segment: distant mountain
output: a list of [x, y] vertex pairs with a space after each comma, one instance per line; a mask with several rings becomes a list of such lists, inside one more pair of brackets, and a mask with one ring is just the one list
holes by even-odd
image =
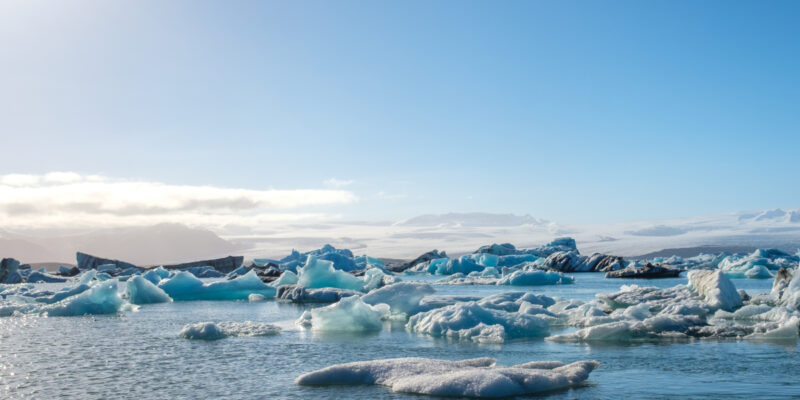
[[738, 219], [741, 222], [759, 222], [763, 221], [770, 222], [800, 223], [800, 210], [794, 210], [772, 209], [774, 210], [769, 210], [757, 212], [748, 212], [740, 213]]
[[425, 214], [399, 222], [395, 225], [406, 226], [420, 226], [433, 227], [437, 226], [456, 227], [509, 227], [525, 225], [539, 225], [546, 224], [548, 221], [537, 219], [529, 215], [501, 214], [485, 213], [476, 212], [472, 213]]
[[177, 263], [229, 255], [239, 250], [237, 246], [221, 238], [211, 231], [189, 227], [179, 224], [160, 224], [147, 227], [134, 227], [107, 229], [71, 235], [48, 236], [41, 233], [37, 235], [15, 235], [5, 232], [0, 242], [0, 257], [13, 257], [25, 263], [50, 262], [58, 262], [75, 263], [75, 252], [81, 251], [106, 258], [118, 259], [142, 265]]

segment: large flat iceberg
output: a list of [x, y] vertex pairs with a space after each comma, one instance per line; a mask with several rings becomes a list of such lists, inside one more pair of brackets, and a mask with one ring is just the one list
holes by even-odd
[[250, 294], [260, 294], [266, 297], [271, 298], [275, 296], [276, 289], [262, 282], [255, 272], [251, 271], [241, 277], [231, 280], [205, 283], [188, 272], [182, 271], [175, 274], [172, 278], [161, 280], [157, 286], [161, 289], [175, 301], [206, 300], [248, 300]]
[[601, 364], [596, 361], [581, 361], [566, 365], [560, 362], [534, 362], [508, 367], [495, 366], [495, 359], [485, 358], [457, 361], [453, 361], [419, 358], [398, 358], [392, 359], [348, 363], [336, 365], [302, 375], [294, 381], [299, 385], [360, 385], [367, 384], [388, 386], [395, 392], [442, 396], [457, 396], [479, 398], [493, 398], [526, 395], [571, 387], [586, 380], [591, 372]]

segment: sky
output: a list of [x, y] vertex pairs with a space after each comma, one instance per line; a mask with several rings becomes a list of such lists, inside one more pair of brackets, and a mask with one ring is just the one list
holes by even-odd
[[472, 211], [525, 214], [566, 223], [673, 218], [735, 211], [800, 207], [797, 156], [800, 140], [800, 3], [776, 1], [401, 1], [73, 1], [4, 0], [0, 4], [0, 221], [5, 226], [72, 224], [77, 220], [120, 223], [218, 219], [268, 221], [275, 219], [399, 220], [421, 214]]

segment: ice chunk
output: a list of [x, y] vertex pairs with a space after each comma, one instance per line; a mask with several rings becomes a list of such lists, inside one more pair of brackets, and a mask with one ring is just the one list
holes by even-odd
[[22, 277], [19, 272], [20, 262], [15, 259], [11, 258], [5, 258], [0, 261], [0, 282], [5, 283], [19, 283], [23, 281]]
[[533, 270], [518, 270], [500, 279], [496, 284], [500, 285], [529, 286], [542, 285], [569, 284], [574, 283], [574, 279], [570, 277], [566, 276], [561, 273], [553, 271]]
[[297, 276], [294, 272], [290, 271], [284, 271], [279, 278], [274, 281], [270, 283], [270, 285], [277, 288], [277, 287], [285, 285], [293, 285], [297, 284], [298, 280]]
[[[788, 272], [780, 277], [784, 280], [779, 283], [777, 275], [774, 285], [780, 285], [785, 286], [780, 295], [780, 304], [795, 309], [800, 309], [800, 267], [791, 276]], [[785, 279], [790, 279], [787, 286]], [[775, 292], [775, 288], [773, 288], [773, 292]]]
[[268, 324], [247, 321], [245, 322], [222, 322], [218, 323], [210, 322], [203, 322], [184, 326], [180, 332], [179, 337], [187, 339], [208, 340], [216, 340], [228, 337], [243, 337], [266, 336], [273, 336], [279, 334], [281, 329], [276, 326]]
[[545, 318], [534, 315], [514, 313], [482, 307], [478, 302], [469, 302], [467, 303], [460, 303], [424, 312], [411, 316], [406, 326], [409, 331], [427, 334], [432, 336], [471, 340], [479, 342], [501, 343], [508, 339], [524, 337], [543, 337], [549, 335], [549, 325]]
[[689, 272], [688, 276], [689, 280], [689, 287], [697, 292], [711, 306], [729, 311], [742, 306], [742, 300], [734, 285], [726, 275], [720, 271], [695, 270]]
[[532, 304], [540, 305], [544, 307], [549, 307], [555, 304], [555, 300], [549, 296], [537, 294], [530, 292], [515, 291], [511, 292], [505, 292], [485, 297], [478, 302], [483, 307], [512, 312], [518, 311], [521, 305], [526, 302]]
[[16, 312], [24, 314], [46, 314], [50, 316], [74, 316], [90, 314], [108, 314], [115, 313], [121, 310], [125, 304], [118, 292], [116, 279], [99, 283], [77, 295], [68, 296], [51, 304], [43, 305], [33, 302], [0, 306], [0, 316], [9, 316]]
[[142, 277], [147, 280], [154, 284], [158, 284], [162, 279], [162, 278], [158, 273], [156, 270], [151, 269], [146, 272], [142, 274]]
[[280, 300], [289, 301], [295, 303], [333, 303], [338, 301], [345, 297], [348, 297], [360, 294], [360, 292], [350, 290], [333, 288], [307, 289], [299, 286], [291, 285], [283, 285], [278, 287], [276, 297]]
[[704, 319], [696, 316], [664, 315], [657, 315], [641, 321], [626, 320], [606, 323], [582, 329], [572, 333], [553, 336], [546, 338], [546, 340], [558, 342], [586, 342], [599, 341], [606, 342], [611, 341], [622, 342], [666, 338], [686, 338], [686, 332], [692, 327], [705, 325]]
[[147, 304], [156, 303], [171, 302], [172, 300], [165, 291], [141, 276], [135, 276], [126, 282], [126, 291], [129, 301], [133, 304]]
[[779, 326], [772, 329], [768, 329], [762, 332], [756, 331], [745, 337], [749, 339], [798, 339], [798, 327], [800, 324], [800, 319], [795, 316], [778, 325]]
[[215, 282], [206, 284], [187, 271], [180, 271], [172, 278], [161, 281], [158, 286], [175, 301], [202, 300], [247, 300], [250, 294], [257, 293], [271, 298], [275, 296], [275, 288], [263, 283], [253, 270], [242, 276], [232, 280]]
[[266, 300], [266, 297], [260, 294], [253, 293], [248, 296], [248, 302], [254, 303], [255, 302], [261, 302]]
[[57, 292], [50, 296], [37, 297], [35, 301], [47, 304], [52, 304], [60, 301], [72, 296], [82, 293], [91, 288], [89, 285], [84, 283], [70, 288], [65, 288], [58, 292]]
[[575, 385], [585, 381], [591, 372], [601, 364], [595, 361], [580, 361], [567, 365], [557, 362], [536, 362], [510, 367], [495, 367], [495, 360], [487, 358], [458, 361], [451, 361], [420, 358], [399, 358], [392, 359], [358, 362], [336, 365], [302, 375], [294, 381], [299, 385], [337, 385], [348, 384], [352, 385], [369, 384], [387, 386], [396, 392], [443, 396], [486, 398], [517, 396], [550, 391]]
[[362, 296], [362, 301], [367, 304], [374, 305], [382, 303], [389, 305], [392, 313], [397, 314], [413, 315], [419, 311], [419, 305], [422, 298], [435, 292], [435, 290], [429, 285], [404, 282], [400, 282], [371, 291], [369, 294]]
[[358, 296], [350, 296], [342, 299], [338, 302], [328, 306], [314, 309], [310, 311], [311, 321], [311, 327], [313, 331], [334, 332], [348, 332], [377, 331], [381, 330], [383, 324], [382, 319], [389, 315], [389, 307], [384, 304], [373, 306], [366, 304]]
[[298, 280], [297, 285], [307, 288], [318, 288], [329, 287], [353, 290], [359, 291], [363, 289], [365, 282], [354, 276], [348, 273], [334, 269], [334, 265], [332, 261], [321, 260], [314, 256], [308, 256], [306, 263], [298, 272]]
[[194, 275], [199, 278], [219, 278], [225, 275], [221, 272], [220, 272], [211, 266], [199, 266], [197, 267], [193, 267], [186, 270]]
[[68, 281], [66, 278], [56, 276], [45, 273], [38, 271], [32, 271], [25, 280], [29, 283], [60, 283]]

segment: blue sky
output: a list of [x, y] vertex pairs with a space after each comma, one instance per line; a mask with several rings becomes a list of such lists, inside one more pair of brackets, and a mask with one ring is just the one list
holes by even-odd
[[4, 152], [0, 173], [43, 174], [58, 170], [161, 183], [248, 189], [325, 189], [329, 178], [353, 182], [337, 188], [354, 194], [359, 201], [315, 206], [309, 210], [336, 213], [350, 219], [398, 219], [425, 213], [460, 211], [511, 212], [566, 222], [585, 222], [665, 218], [753, 209], [799, 207], [797, 152], [800, 145], [800, 6], [797, 2], [693, 1], [528, 1], [278, 2], [256, 1], [66, 1], [62, 2], [8, 1], [0, 4], [0, 136]]

